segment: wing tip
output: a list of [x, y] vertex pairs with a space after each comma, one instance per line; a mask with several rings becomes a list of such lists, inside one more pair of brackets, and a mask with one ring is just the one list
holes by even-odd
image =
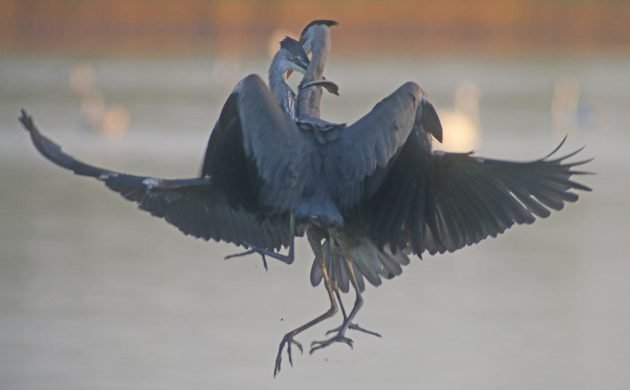
[[38, 133], [38, 131], [35, 125], [31, 115], [29, 115], [27, 111], [23, 108], [20, 111], [20, 115], [18, 118], [19, 121], [28, 132], [33, 133]]
[[19, 118], [19, 121], [30, 135], [33, 143], [37, 150], [45, 157], [50, 160], [59, 164], [56, 160], [59, 154], [64, 154], [61, 151], [61, 147], [41, 134], [36, 126], [32, 117], [25, 109], [21, 109]]

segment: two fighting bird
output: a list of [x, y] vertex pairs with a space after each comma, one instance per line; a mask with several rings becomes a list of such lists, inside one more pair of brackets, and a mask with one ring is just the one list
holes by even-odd
[[[184, 233], [200, 238], [229, 242], [248, 249], [233, 256], [256, 253], [288, 263], [294, 262], [294, 238], [305, 235], [315, 255], [310, 277], [313, 287], [323, 282], [331, 307], [324, 313], [283, 336], [275, 362], [274, 376], [280, 371], [284, 350], [292, 364], [292, 345], [302, 349], [295, 336], [342, 310], [343, 322], [327, 340], [312, 342], [311, 352], [338, 342], [353, 345], [346, 333], [351, 329], [377, 335], [353, 322], [362, 305], [366, 281], [375, 286], [402, 273], [402, 267], [410, 262], [409, 256], [450, 252], [498, 235], [515, 224], [529, 224], [579, 198], [572, 190], [591, 191], [588, 187], [573, 180], [572, 176], [587, 173], [574, 168], [589, 161], [566, 162], [580, 150], [555, 158], [562, 143], [546, 157], [529, 162], [514, 162], [483, 158], [467, 153], [432, 152], [432, 139], [442, 140], [442, 128], [434, 107], [418, 85], [408, 81], [376, 105], [371, 111], [351, 125], [328, 122], [320, 117], [320, 102], [324, 90], [336, 94], [338, 85], [324, 78], [323, 71], [330, 50], [330, 27], [337, 24], [331, 20], [315, 20], [305, 27], [298, 41], [286, 37], [269, 68], [269, 87], [255, 74], [242, 79], [229, 96], [210, 135], [200, 177], [184, 179], [166, 179], [130, 175], [92, 166], [65, 154], [58, 145], [40, 133], [30, 117], [24, 110], [20, 119], [40, 153], [54, 163], [79, 175], [93, 177], [146, 211], [169, 222]], [[285, 80], [293, 70], [305, 74], [296, 95]], [[356, 298], [349, 313], [344, 309], [340, 293], [349, 292], [351, 286]], [[288, 255], [280, 254], [281, 248], [288, 248]]]

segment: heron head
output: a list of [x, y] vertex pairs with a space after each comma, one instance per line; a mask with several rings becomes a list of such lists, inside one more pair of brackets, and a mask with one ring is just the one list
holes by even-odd
[[313, 44], [313, 41], [322, 36], [318, 34], [323, 28], [325, 32], [330, 27], [340, 24], [334, 20], [320, 19], [311, 21], [311, 22], [305, 26], [301, 33], [299, 42], [304, 48], [306, 52], [310, 52]]
[[318, 26], [322, 26], [329, 27], [335, 26], [339, 24], [338, 22], [334, 20], [322, 19], [317, 19], [319, 20], [314, 20], [307, 24], [302, 31], [300, 35], [300, 41], [307, 35], [308, 35], [311, 30]]
[[289, 76], [294, 70], [304, 74], [309, 65], [310, 61], [307, 55], [302, 46], [298, 41], [294, 39], [289, 37], [285, 37], [280, 43], [281, 48], [284, 52], [287, 60], [286, 64], [288, 75]]

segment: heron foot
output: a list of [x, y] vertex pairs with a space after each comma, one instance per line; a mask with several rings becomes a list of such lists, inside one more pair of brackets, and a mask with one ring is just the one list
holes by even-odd
[[[366, 329], [355, 323], [351, 323], [347, 325], [348, 329], [349, 329], [357, 331], [370, 335], [380, 338], [382, 338], [382, 336], [380, 333]], [[338, 327], [330, 330], [326, 332], [326, 336], [327, 335], [337, 332], [340, 332], [344, 325], [342, 325]]]
[[326, 340], [318, 341], [313, 341], [311, 344], [311, 348], [309, 353], [312, 354], [317, 350], [325, 348], [337, 342], [343, 343], [347, 345], [353, 350], [353, 340], [347, 337], [340, 330], [337, 334]]
[[275, 364], [274, 373], [274, 377], [280, 372], [281, 368], [282, 357], [283, 351], [286, 345], [287, 354], [290, 365], [293, 366], [292, 355], [292, 345], [294, 345], [299, 349], [300, 353], [303, 353], [303, 349], [302, 344], [293, 339], [293, 335], [290, 333], [284, 336], [279, 346], [278, 355], [277, 353]]
[[252, 254], [256, 253], [260, 255], [262, 259], [263, 265], [265, 271], [268, 271], [268, 265], [266, 259], [265, 254], [255, 250], [254, 249], [250, 249], [250, 250], [229, 255], [224, 257], [224, 260], [228, 260], [233, 258], [246, 256]]
[[248, 254], [257, 253], [263, 257], [268, 256], [275, 259], [279, 260], [287, 264], [293, 263], [294, 259], [294, 253], [293, 244], [291, 244], [288, 255], [284, 255], [280, 253], [247, 243], [244, 244], [250, 248], [248, 251], [236, 255], [244, 255]]

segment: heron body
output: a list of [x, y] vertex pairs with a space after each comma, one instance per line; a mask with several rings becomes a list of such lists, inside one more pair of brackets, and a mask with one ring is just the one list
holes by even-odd
[[[285, 347], [291, 363], [291, 346], [303, 347], [293, 338], [306, 329], [334, 315], [340, 306], [345, 318], [329, 339], [312, 343], [311, 352], [337, 342], [353, 345], [345, 333], [351, 329], [377, 334], [357, 326], [354, 320], [363, 303], [361, 294], [367, 283], [377, 286], [384, 280], [399, 275], [411, 256], [451, 252], [502, 233], [513, 225], [529, 224], [579, 199], [574, 190], [590, 191], [589, 187], [573, 180], [573, 176], [587, 173], [574, 168], [589, 161], [568, 162], [579, 150], [562, 157], [554, 157], [561, 144], [549, 156], [526, 163], [482, 158], [469, 153], [433, 152], [432, 139], [442, 140], [442, 129], [437, 112], [422, 89], [414, 82], [405, 83], [381, 101], [368, 113], [350, 125], [330, 123], [320, 118], [320, 104], [323, 88], [335, 93], [337, 87], [322, 76], [330, 45], [330, 29], [334, 21], [313, 21], [303, 31], [299, 43], [311, 59], [308, 65], [293, 43], [285, 43], [274, 57], [269, 72], [269, 88], [258, 75], [249, 75], [239, 82], [228, 97], [210, 136], [200, 176], [184, 179], [167, 179], [132, 175], [93, 166], [73, 158], [40, 132], [29, 115], [23, 111], [20, 120], [40, 153], [54, 163], [79, 175], [95, 178], [154, 216], [164, 219], [186, 234], [201, 238], [225, 241], [261, 254], [289, 263], [294, 260], [294, 238], [305, 233], [315, 255], [310, 277], [312, 285], [323, 283], [330, 300], [330, 308], [319, 316], [286, 334], [281, 341], [273, 374], [279, 373]], [[296, 98], [284, 80], [289, 69], [305, 73]], [[355, 302], [349, 314], [342, 307], [340, 293], [350, 291], [350, 286], [355, 293]], [[289, 247], [289, 255], [280, 255], [279, 250]]]

